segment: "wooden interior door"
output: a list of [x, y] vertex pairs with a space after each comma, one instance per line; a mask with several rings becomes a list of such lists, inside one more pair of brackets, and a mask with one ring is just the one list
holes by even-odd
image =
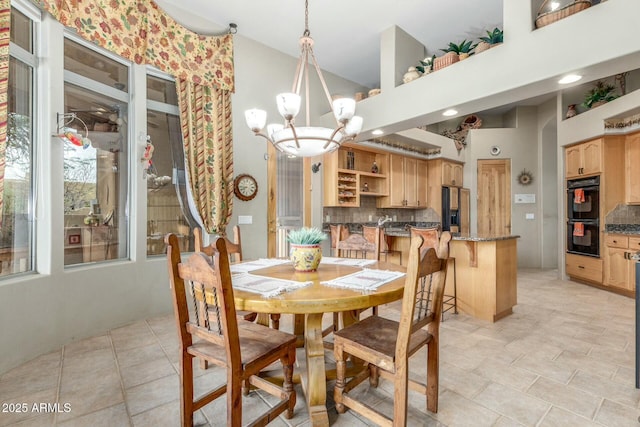
[[500, 235], [511, 234], [511, 178], [510, 159], [499, 159], [497, 160], [478, 160], [477, 215], [477, 229], [479, 234]]

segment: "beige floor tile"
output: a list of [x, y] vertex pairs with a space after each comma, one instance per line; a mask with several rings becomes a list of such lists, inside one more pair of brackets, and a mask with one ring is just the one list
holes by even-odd
[[105, 371], [111, 369], [116, 370], [115, 358], [112, 349], [100, 349], [76, 354], [64, 357], [62, 372], [62, 380], [64, 383], [67, 377], [78, 378], [91, 375], [97, 371]]
[[444, 390], [439, 397], [439, 402], [438, 413], [431, 415], [436, 419], [443, 424], [447, 426], [491, 426], [500, 418], [500, 414], [472, 400], [467, 399], [456, 393], [448, 390]]
[[0, 376], [0, 381], [12, 379], [25, 376], [26, 374], [37, 375], [52, 373], [60, 369], [60, 365], [62, 358], [62, 350], [58, 350], [37, 357], [11, 370]]
[[509, 387], [493, 383], [475, 397], [474, 401], [498, 413], [518, 421], [526, 425], [535, 425], [545, 414], [550, 407], [550, 404]]
[[171, 333], [175, 334], [176, 328], [176, 324], [175, 319], [173, 313], [169, 313], [164, 316], [161, 316], [150, 319], [147, 320], [147, 323], [152, 330], [156, 335], [161, 335]]
[[601, 425], [589, 419], [585, 418], [561, 408], [556, 407], [552, 407], [539, 425], [539, 427], [566, 427], [570, 426], [591, 427], [596, 427]]
[[[256, 393], [251, 393], [247, 396], [242, 396], [242, 425], [246, 425], [270, 409], [269, 405]], [[203, 408], [202, 411], [209, 422], [212, 426], [222, 426], [226, 425], [226, 414], [227, 396], [223, 395]], [[280, 418], [278, 418], [268, 425], [278, 427], [285, 427], [288, 425]]]
[[60, 393], [63, 394], [71, 393], [100, 387], [109, 387], [114, 388], [120, 386], [120, 377], [117, 370], [113, 367], [104, 369], [96, 370], [79, 376], [77, 375], [64, 374], [60, 383]]
[[49, 373], [44, 374], [38, 371], [27, 373], [19, 377], [13, 377], [0, 380], [0, 402], [8, 402], [17, 397], [26, 396], [46, 390], [56, 389], [58, 385], [59, 375], [57, 368]]
[[635, 356], [634, 352], [629, 352], [621, 350], [617, 350], [609, 348], [605, 346], [595, 345], [589, 355], [593, 358], [596, 359], [609, 362], [614, 363], [620, 366], [631, 368], [635, 367]]
[[[180, 401], [173, 401], [149, 410], [136, 415], [132, 417], [133, 427], [172, 427], [180, 425]], [[194, 415], [194, 427], [202, 427], [210, 425], [205, 418], [201, 411], [197, 411]]]
[[149, 345], [132, 349], [117, 351], [116, 354], [120, 369], [126, 367], [167, 357], [162, 347], [157, 342]]
[[521, 427], [524, 425], [512, 419], [505, 416], [501, 416], [496, 423], [491, 426], [492, 427]]
[[557, 381], [563, 383], [567, 383], [576, 370], [573, 366], [565, 362], [556, 360], [551, 360], [535, 355], [528, 354], [514, 362], [513, 366], [527, 370], [537, 375], [543, 376]]
[[485, 359], [473, 372], [489, 381], [512, 387], [520, 391], [525, 391], [539, 376], [527, 370], [511, 365], [506, 364], [500, 361], [489, 359]]
[[637, 427], [640, 423], [640, 410], [613, 402], [609, 400], [605, 400], [594, 420], [608, 426], [616, 426], [624, 427], [622, 426]]
[[2, 407], [0, 414], [0, 426], [4, 427], [20, 422], [25, 422], [34, 418], [48, 420], [48, 418], [43, 418], [44, 414], [35, 410], [33, 404], [37, 405], [40, 403], [55, 403], [56, 399], [56, 388], [30, 393], [26, 395], [8, 399], [0, 399], [0, 404], [19, 404], [19, 407], [13, 406]]
[[440, 387], [446, 389], [450, 390], [468, 399], [472, 398], [479, 392], [488, 386], [490, 382], [489, 379], [485, 378], [473, 371], [464, 370], [456, 366], [443, 361], [440, 365]]
[[135, 365], [124, 367], [120, 369], [122, 380], [125, 387], [127, 389], [165, 377], [171, 375], [175, 375], [176, 373], [175, 369], [166, 357], [164, 358], [152, 360]]
[[115, 347], [118, 352], [129, 349], [137, 348], [156, 343], [157, 339], [146, 322], [141, 321], [111, 331], [111, 337]]
[[57, 424], [60, 427], [105, 427], [130, 426], [130, 421], [124, 403], [123, 403], [107, 408], [79, 417], [68, 420]]
[[578, 371], [576, 375], [570, 380], [569, 386], [585, 391], [596, 396], [602, 397], [628, 406], [637, 407], [640, 397], [640, 391], [617, 382], [582, 371]]
[[54, 414], [44, 414], [46, 415], [39, 416], [22, 421], [11, 425], [11, 427], [53, 427], [55, 424], [55, 418]]
[[178, 375], [171, 375], [126, 390], [129, 413], [133, 416], [172, 401], [179, 400], [180, 395], [179, 380]]
[[527, 393], [540, 399], [551, 403], [555, 406], [563, 408], [588, 419], [592, 419], [603, 399], [569, 386], [554, 381], [541, 376], [527, 391]]
[[576, 353], [570, 350], [566, 350], [557, 357], [556, 361], [565, 363], [578, 369], [588, 372], [592, 374], [609, 378], [613, 376], [618, 371], [618, 366], [611, 362], [594, 358], [588, 355], [584, 355], [580, 353]]
[[59, 403], [63, 404], [67, 403], [71, 405], [71, 411], [67, 413], [62, 413], [58, 414], [58, 422], [67, 420], [104, 409], [124, 402], [124, 398], [120, 382], [112, 380], [110, 376], [99, 384], [86, 386], [82, 388], [71, 388], [67, 391], [61, 391], [59, 397]]
[[71, 356], [75, 354], [102, 349], [110, 349], [112, 344], [111, 343], [111, 338], [107, 335], [103, 335], [84, 339], [70, 343], [64, 346], [64, 351], [65, 357]]

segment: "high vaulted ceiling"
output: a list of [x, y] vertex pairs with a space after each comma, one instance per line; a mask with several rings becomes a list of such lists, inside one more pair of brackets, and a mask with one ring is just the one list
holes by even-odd
[[[320, 66], [326, 70], [370, 88], [379, 87], [380, 61], [380, 34], [395, 24], [425, 45], [429, 54], [438, 53], [451, 42], [459, 43], [464, 39], [475, 39], [496, 27], [502, 28], [503, 0], [309, 0], [309, 29], [315, 42], [314, 50]], [[230, 22], [237, 24], [239, 34], [295, 57], [299, 55], [298, 39], [304, 30], [304, 0], [244, 0], [222, 1], [200, 0], [157, 0], [158, 5], [163, 8], [180, 23], [188, 27], [190, 19], [194, 14], [211, 21], [211, 33], [224, 30]]]

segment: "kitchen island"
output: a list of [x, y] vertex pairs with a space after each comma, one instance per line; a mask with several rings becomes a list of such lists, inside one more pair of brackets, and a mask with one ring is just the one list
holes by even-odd
[[[456, 260], [450, 262], [447, 277], [445, 293], [453, 296], [454, 276], [456, 281], [457, 295], [457, 305], [459, 310], [474, 317], [493, 322], [511, 314], [513, 306], [517, 303], [517, 235], [491, 236], [472, 234], [461, 235], [454, 233], [450, 245], [450, 258]], [[409, 245], [409, 232], [401, 229], [391, 230], [386, 233], [393, 237], [392, 249], [407, 252]], [[403, 259], [407, 259], [403, 252]]]

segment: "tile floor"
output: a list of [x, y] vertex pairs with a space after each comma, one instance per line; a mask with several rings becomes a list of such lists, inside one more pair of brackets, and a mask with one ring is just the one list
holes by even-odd
[[[582, 285], [555, 279], [555, 271], [519, 271], [518, 304], [512, 315], [494, 324], [476, 320], [462, 314], [448, 316], [441, 328], [440, 405], [438, 414], [427, 414], [422, 396], [410, 393], [410, 426], [639, 426], [640, 390], [634, 389], [634, 300]], [[171, 427], [179, 425], [179, 381], [177, 373], [177, 341], [172, 314], [112, 330], [107, 334], [72, 343], [55, 352], [41, 356], [0, 376], [0, 400], [2, 404], [27, 403], [27, 413], [0, 412], [0, 426], [110, 426], [136, 426]], [[379, 389], [369, 389], [367, 381], [357, 389], [361, 396], [387, 412], [392, 409], [392, 388], [382, 380]], [[199, 411], [196, 421], [199, 426], [220, 426], [225, 413], [223, 398]], [[271, 426], [305, 426], [309, 424], [299, 385], [299, 397], [294, 420], [279, 418]], [[269, 403], [269, 398], [253, 393], [244, 399], [245, 421]], [[330, 408], [330, 423], [335, 426], [362, 426], [371, 424], [350, 413], [339, 415]], [[197, 389], [224, 382], [224, 375], [214, 368], [207, 371], [198, 370]], [[413, 356], [412, 374], [425, 374], [425, 353]], [[33, 403], [60, 403], [60, 412], [33, 411]], [[383, 307], [383, 315], [398, 316], [399, 304]]]

